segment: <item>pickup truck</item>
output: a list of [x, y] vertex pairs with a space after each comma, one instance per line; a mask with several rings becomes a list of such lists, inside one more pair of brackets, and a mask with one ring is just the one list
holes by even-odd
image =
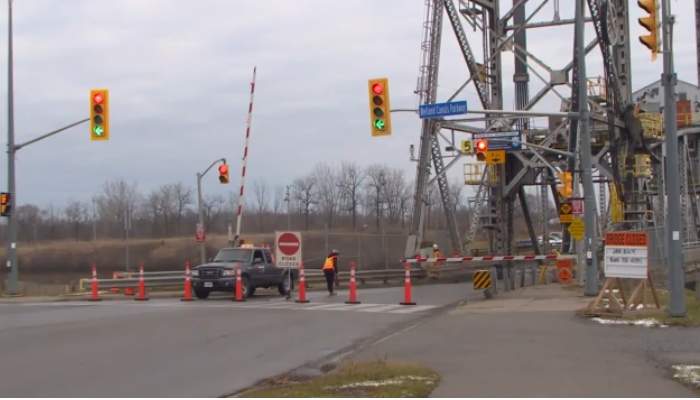
[[294, 282], [298, 277], [298, 269], [279, 267], [273, 262], [272, 254], [269, 249], [260, 247], [234, 247], [221, 249], [216, 256], [207, 263], [196, 267], [191, 272], [191, 283], [195, 296], [199, 299], [207, 299], [211, 292], [230, 292], [235, 293], [236, 283], [236, 267], [241, 264], [242, 286], [243, 298], [251, 297], [257, 288], [266, 288], [277, 287], [280, 294], [287, 295], [294, 287]]

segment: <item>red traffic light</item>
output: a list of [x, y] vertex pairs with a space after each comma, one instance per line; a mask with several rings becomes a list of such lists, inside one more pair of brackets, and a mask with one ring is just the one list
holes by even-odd
[[227, 165], [224, 164], [220, 166], [219, 167], [218, 169], [220, 174], [226, 174], [228, 172], [228, 168]]
[[93, 101], [97, 104], [102, 104], [104, 100], [104, 96], [100, 93], [98, 93], [93, 96]]
[[375, 94], [382, 94], [383, 92], [383, 85], [382, 85], [379, 83], [375, 83], [374, 85], [373, 83], [372, 89]]
[[485, 151], [487, 148], [487, 141], [485, 140], [481, 140], [477, 141], [477, 150], [481, 151]]

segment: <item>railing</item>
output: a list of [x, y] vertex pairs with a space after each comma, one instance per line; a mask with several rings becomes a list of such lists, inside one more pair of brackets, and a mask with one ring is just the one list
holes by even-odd
[[[143, 272], [145, 287], [175, 287], [184, 285], [185, 276], [185, 272], [181, 270], [179, 271], [167, 271]], [[97, 279], [98, 289], [123, 288], [134, 288], [138, 286], [139, 282], [139, 272], [115, 272], [116, 279]], [[355, 271], [356, 278], [361, 284], [366, 280], [375, 280], [404, 279], [406, 270], [404, 269], [390, 269], [386, 270]], [[305, 282], [312, 284], [325, 282], [325, 277], [321, 270], [305, 270]], [[454, 272], [473, 269], [472, 267], [460, 266], [445, 266], [439, 268], [440, 272]], [[92, 280], [91, 278], [85, 278], [80, 280], [79, 286], [81, 290], [89, 290]], [[421, 269], [412, 269], [411, 273], [413, 277], [421, 277], [425, 275], [425, 271]], [[346, 271], [342, 271], [341, 274], [349, 273]]]

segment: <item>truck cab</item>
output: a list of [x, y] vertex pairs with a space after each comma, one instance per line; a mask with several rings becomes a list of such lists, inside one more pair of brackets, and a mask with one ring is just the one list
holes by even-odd
[[200, 299], [207, 299], [212, 292], [228, 292], [235, 293], [237, 266], [241, 266], [242, 294], [244, 298], [252, 296], [257, 288], [266, 288], [277, 287], [280, 294], [287, 295], [293, 288], [293, 283], [298, 275], [298, 270], [288, 268], [278, 267], [273, 260], [272, 254], [268, 248], [249, 246], [221, 248], [216, 256], [204, 264], [196, 267], [191, 272], [191, 284], [196, 297]]

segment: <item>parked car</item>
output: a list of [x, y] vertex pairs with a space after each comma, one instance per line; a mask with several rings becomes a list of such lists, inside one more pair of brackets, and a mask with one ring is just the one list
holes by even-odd
[[277, 287], [280, 294], [285, 295], [294, 288], [294, 282], [298, 277], [298, 270], [294, 268], [278, 267], [273, 261], [272, 255], [269, 249], [260, 247], [234, 247], [221, 249], [214, 258], [207, 263], [196, 267], [191, 272], [191, 282], [195, 295], [199, 299], [207, 299], [211, 292], [230, 292], [235, 293], [236, 283], [236, 275], [237, 265], [241, 265], [242, 294], [244, 298], [252, 296], [257, 288], [266, 288]]
[[[561, 232], [550, 232], [549, 235], [549, 241], [548, 241], [550, 245], [557, 246], [561, 245], [563, 240], [563, 236]], [[538, 236], [538, 242], [541, 246], [542, 245], [544, 244], [542, 235]]]

